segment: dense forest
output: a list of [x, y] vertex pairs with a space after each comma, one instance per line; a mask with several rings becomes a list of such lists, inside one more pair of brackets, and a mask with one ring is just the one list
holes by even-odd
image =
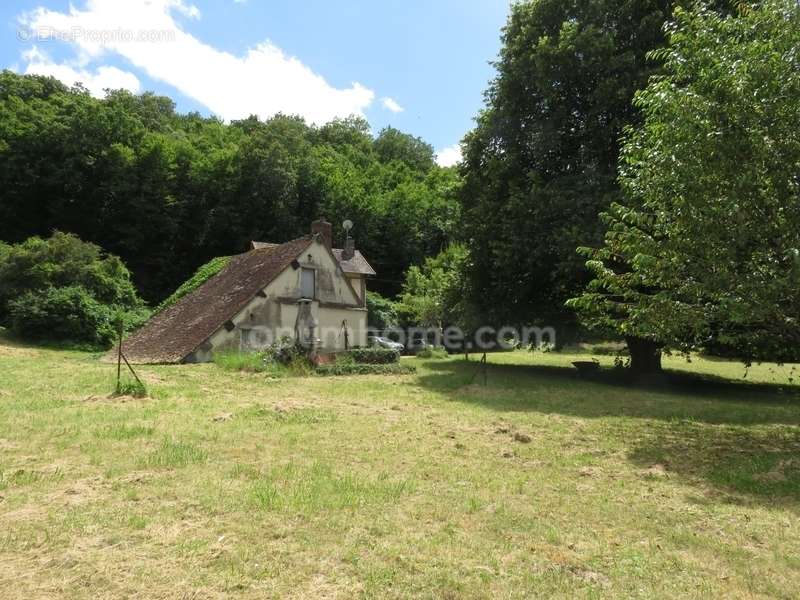
[[312, 220], [322, 215], [336, 225], [347, 217], [355, 222], [355, 241], [379, 273], [372, 287], [390, 295], [399, 291], [405, 269], [444, 248], [459, 218], [457, 172], [436, 166], [432, 147], [420, 139], [388, 127], [373, 136], [367, 122], [358, 118], [341, 119], [316, 128], [297, 117], [278, 115], [264, 122], [254, 117], [229, 123], [195, 113], [178, 114], [171, 99], [147, 93], [138, 96], [125, 91], [109, 91], [104, 99], [96, 99], [80, 86], [70, 88], [52, 78], [19, 75], [6, 70], [0, 74], [0, 240], [15, 243], [34, 235], [47, 236], [57, 230], [73, 233], [124, 259], [142, 296], [153, 305], [165, 298], [209, 258], [244, 252], [250, 240], [285, 241], [306, 233]]

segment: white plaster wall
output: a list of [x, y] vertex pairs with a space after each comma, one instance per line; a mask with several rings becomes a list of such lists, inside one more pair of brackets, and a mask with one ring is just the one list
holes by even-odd
[[[300, 270], [289, 267], [276, 277], [263, 291], [264, 297], [256, 296], [231, 320], [236, 327], [229, 332], [224, 326], [216, 332], [194, 353], [193, 360], [199, 362], [211, 360], [213, 351], [222, 349], [253, 350], [273, 343], [285, 335], [294, 338], [294, 329], [298, 308], [295, 300], [300, 298]], [[346, 322], [349, 347], [367, 344], [367, 312], [360, 299], [347, 284], [346, 277], [322, 243], [316, 241], [297, 259], [302, 267], [314, 268], [316, 272], [316, 297], [311, 306], [311, 310], [318, 323], [317, 335], [321, 342], [320, 350], [327, 352], [345, 350], [343, 322]], [[324, 306], [325, 303], [346, 304], [353, 308]]]
[[365, 308], [347, 309], [320, 307], [316, 301], [312, 306], [312, 312], [319, 322], [320, 326], [322, 349], [326, 351], [344, 350], [344, 340], [342, 323], [346, 320], [349, 346], [365, 346], [367, 342], [367, 313]]
[[[320, 301], [356, 305], [360, 305], [360, 298], [356, 296], [347, 284], [346, 277], [335, 260], [324, 245], [320, 242], [315, 241], [298, 259], [301, 267], [312, 268], [316, 270], [316, 299]], [[272, 294], [278, 297], [299, 297], [300, 283], [300, 269], [288, 268], [277, 277], [265, 290], [268, 295]]]

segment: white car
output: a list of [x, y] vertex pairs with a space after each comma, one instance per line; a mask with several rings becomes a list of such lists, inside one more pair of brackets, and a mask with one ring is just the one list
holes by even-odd
[[404, 350], [404, 346], [401, 344], [390, 339], [385, 337], [376, 336], [371, 338], [370, 339], [371, 345], [384, 348], [387, 348], [401, 352]]

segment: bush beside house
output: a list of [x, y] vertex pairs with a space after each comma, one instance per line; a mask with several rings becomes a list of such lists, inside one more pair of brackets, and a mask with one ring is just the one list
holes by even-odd
[[378, 347], [366, 347], [362, 348], [352, 348], [344, 355], [351, 357], [353, 362], [361, 364], [384, 364], [399, 363], [400, 359], [400, 352], [394, 349]]
[[56, 232], [49, 239], [34, 237], [15, 245], [0, 243], [0, 324], [11, 328], [13, 333], [24, 339], [84, 343], [106, 347], [111, 345], [116, 336], [117, 324], [121, 319], [125, 330], [131, 330], [146, 320], [148, 313], [131, 280], [130, 272], [118, 257], [106, 254], [96, 245], [84, 242], [74, 235]]
[[352, 363], [337, 362], [332, 364], [321, 365], [316, 369], [315, 374], [322, 376], [357, 375], [366, 375], [370, 374], [381, 375], [402, 375], [416, 373], [416, 368], [412, 365], [406, 365], [398, 363], [380, 364]]
[[220, 367], [227, 370], [267, 373], [275, 376], [294, 375], [305, 376], [313, 374], [324, 376], [380, 374], [408, 374], [416, 371], [414, 366], [400, 364], [400, 353], [395, 350], [375, 347], [361, 348], [354, 348], [337, 355], [334, 362], [314, 367], [303, 349], [290, 339], [286, 338], [260, 352], [223, 352], [214, 354], [214, 362]]
[[377, 375], [406, 374], [414, 373], [417, 369], [413, 366], [400, 364], [400, 352], [388, 348], [372, 347], [365, 348], [354, 348], [338, 356], [335, 362], [330, 364], [319, 365], [316, 370], [316, 374], [324, 376], [377, 374]]

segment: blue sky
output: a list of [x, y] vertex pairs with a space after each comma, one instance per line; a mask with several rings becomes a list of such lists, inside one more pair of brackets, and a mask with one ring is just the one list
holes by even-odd
[[150, 90], [175, 98], [180, 111], [195, 110], [233, 120], [253, 113], [265, 118], [277, 111], [301, 114], [316, 123], [353, 113], [365, 115], [375, 131], [388, 124], [423, 138], [438, 150], [441, 162], [450, 163], [457, 157], [452, 148], [472, 126], [472, 120], [482, 105], [482, 94], [494, 71], [488, 63], [498, 55], [500, 30], [508, 13], [508, 0], [118, 0], [7, 0], [0, 4], [0, 21], [5, 29], [0, 39], [0, 58], [3, 68], [54, 75], [69, 84], [80, 80], [97, 96], [106, 87], [123, 87], [136, 91]]

